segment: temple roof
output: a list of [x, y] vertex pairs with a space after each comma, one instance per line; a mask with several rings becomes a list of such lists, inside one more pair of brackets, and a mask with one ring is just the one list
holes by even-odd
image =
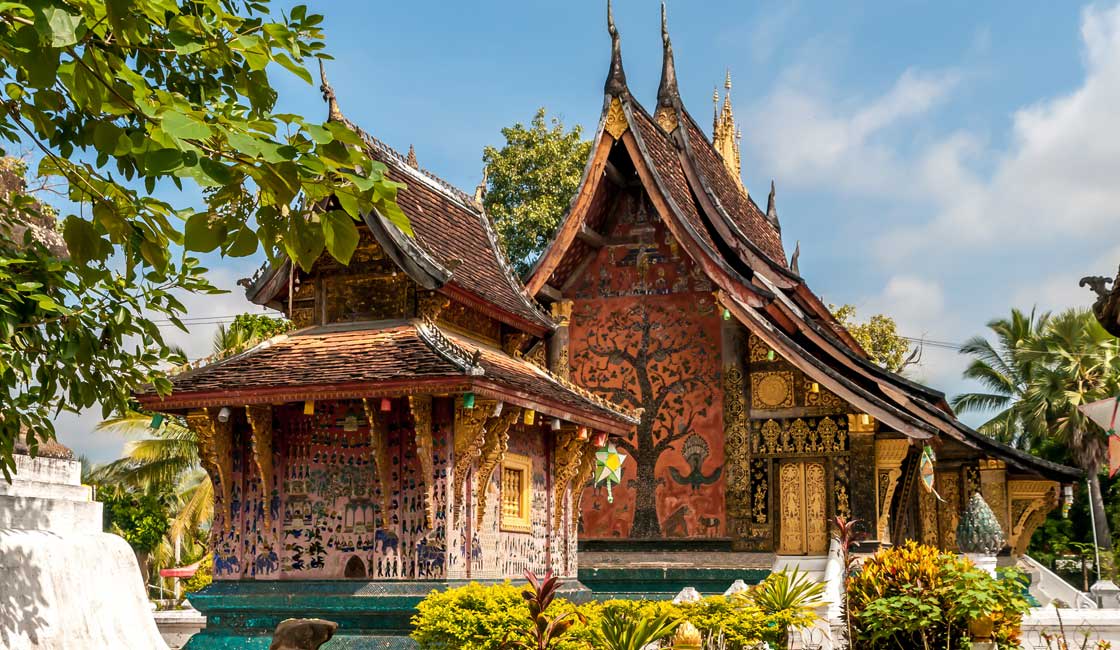
[[309, 328], [270, 339], [242, 353], [171, 376], [173, 392], [162, 399], [149, 387], [137, 395], [144, 407], [164, 411], [224, 405], [268, 403], [314, 399], [348, 399], [411, 394], [417, 392], [474, 392], [605, 431], [625, 432], [638, 421], [635, 415], [557, 377], [523, 359], [442, 329], [430, 321], [412, 320], [338, 324]]
[[679, 99], [668, 30], [663, 21], [663, 70], [655, 118], [635, 100], [616, 70], [620, 65], [617, 30], [611, 21], [612, 59], [602, 117], [582, 182], [552, 245], [541, 257], [527, 283], [531, 292], [557, 300], [552, 280], [583, 268], [574, 258], [595, 254], [585, 243], [587, 229], [598, 225], [592, 207], [610, 178], [602, 171], [620, 146], [632, 161], [638, 178], [670, 232], [718, 288], [719, 301], [738, 320], [801, 371], [849, 403], [910, 438], [940, 444], [941, 436], [1002, 460], [1024, 472], [1066, 482], [1080, 478], [1080, 471], [1038, 458], [988, 438], [956, 420], [942, 393], [877, 367], [797, 273], [791, 271], [786, 264], [772, 191], [766, 214], [749, 196]]
[[[439, 177], [416, 165], [407, 157], [363, 130], [342, 115], [329, 84], [324, 80], [324, 93], [329, 103], [329, 120], [343, 123], [360, 135], [371, 158], [386, 165], [386, 177], [405, 186], [397, 194], [398, 205], [410, 221], [415, 237], [411, 239], [378, 213], [363, 215], [367, 225], [394, 260], [421, 285], [463, 300], [479, 310], [521, 330], [541, 335], [555, 328], [555, 323], [528, 293], [506, 258], [489, 218], [473, 198]], [[254, 303], [267, 305], [285, 290], [290, 261], [270, 266], [248, 284], [247, 295]]]

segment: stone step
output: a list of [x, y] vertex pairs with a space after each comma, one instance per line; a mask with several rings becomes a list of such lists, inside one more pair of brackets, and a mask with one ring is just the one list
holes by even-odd
[[101, 533], [103, 525], [102, 503], [94, 501], [83, 501], [63, 500], [35, 497], [0, 495], [0, 529], [31, 530], [39, 530], [67, 534], [82, 534]]
[[37, 480], [25, 480], [17, 475], [11, 484], [0, 480], [0, 496], [29, 497], [70, 501], [84, 502], [93, 501], [92, 487], [83, 485], [62, 484]]
[[775, 572], [783, 570], [792, 571], [795, 567], [800, 571], [809, 574], [809, 577], [815, 579], [823, 579], [828, 560], [828, 556], [776, 556], [771, 570]]

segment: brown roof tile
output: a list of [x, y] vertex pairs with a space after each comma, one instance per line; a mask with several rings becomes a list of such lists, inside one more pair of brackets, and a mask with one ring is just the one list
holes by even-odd
[[[685, 118], [683, 126], [687, 129], [687, 135], [696, 172], [702, 176], [725, 211], [741, 232], [778, 265], [786, 267], [786, 261], [780, 235], [766, 219], [759, 207], [741, 189], [706, 136], [687, 112], [682, 110]], [[695, 188], [699, 192], [704, 192], [703, 188]]]

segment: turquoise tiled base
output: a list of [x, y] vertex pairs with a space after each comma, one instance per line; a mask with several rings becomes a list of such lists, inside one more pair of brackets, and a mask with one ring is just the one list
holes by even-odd
[[[322, 650], [413, 650], [416, 646], [409, 638], [410, 620], [418, 603], [432, 591], [463, 585], [468, 581], [378, 582], [354, 581], [216, 581], [205, 589], [189, 597], [191, 604], [207, 617], [207, 627], [189, 641], [183, 650], [268, 650], [272, 632], [281, 621], [288, 618], [321, 618], [339, 623], [338, 633]], [[568, 580], [563, 591], [564, 597], [577, 601], [585, 601], [591, 597], [589, 591], [576, 580]], [[483, 584], [501, 582], [480, 580]]]
[[742, 579], [748, 584], [758, 584], [770, 574], [769, 569], [749, 568], [744, 569], [730, 568], [637, 568], [615, 567], [592, 567], [579, 569], [579, 579], [592, 593], [595, 600], [628, 599], [667, 600], [673, 598], [685, 587], [691, 586], [704, 595], [722, 594], [736, 579]]

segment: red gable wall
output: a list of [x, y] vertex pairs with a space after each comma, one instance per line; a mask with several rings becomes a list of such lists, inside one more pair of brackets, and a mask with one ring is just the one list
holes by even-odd
[[646, 410], [636, 431], [618, 445], [629, 457], [624, 466], [622, 484], [614, 488], [612, 504], [605, 488], [589, 488], [583, 499], [581, 535], [583, 539], [684, 537], [697, 538], [726, 536], [723, 469], [724, 461], [720, 367], [720, 321], [709, 280], [696, 268], [668, 233], [643, 195], [624, 197], [615, 206], [616, 213], [605, 221], [613, 226], [603, 235], [635, 243], [602, 247], [569, 294], [574, 300], [569, 351], [573, 381], [618, 403]]

